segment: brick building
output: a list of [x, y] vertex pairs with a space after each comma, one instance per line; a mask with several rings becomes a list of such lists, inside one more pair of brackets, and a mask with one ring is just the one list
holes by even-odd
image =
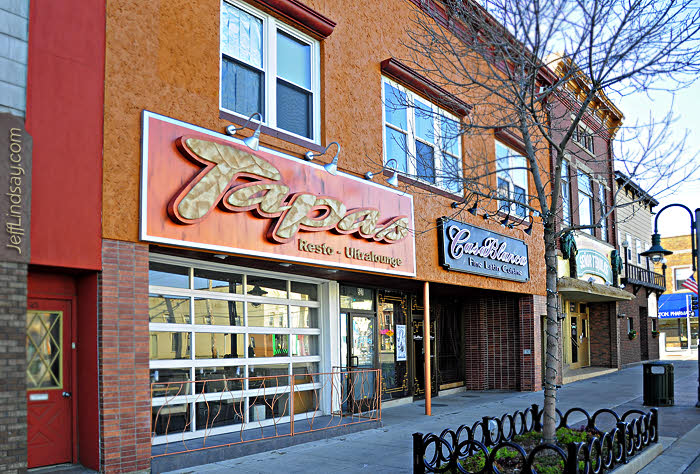
[[660, 333], [660, 344], [662, 350], [671, 355], [685, 352], [689, 353], [698, 346], [698, 310], [693, 310], [691, 300], [692, 292], [683, 286], [683, 282], [693, 274], [692, 263], [692, 244], [690, 234], [670, 237], [662, 237], [661, 242], [662, 247], [674, 253], [667, 256], [665, 263], [656, 265], [657, 272], [662, 266], [665, 276], [666, 291], [659, 299], [659, 310], [658, 329]]
[[[28, 49], [25, 129], [33, 139], [30, 259], [3, 259], [9, 318], [4, 318], [3, 367], [10, 367], [2, 415], [8, 427], [0, 467], [4, 471], [73, 462], [104, 472], [148, 471], [154, 452], [168, 446], [173, 436], [194, 442], [253, 426], [267, 428], [297, 419], [284, 403], [314, 403], [319, 416], [346, 409], [325, 398], [313, 375], [381, 370], [381, 380], [365, 376], [361, 394], [351, 393], [356, 409], [366, 400], [421, 400], [429, 383], [434, 396], [455, 389], [539, 390], [540, 386], [540, 315], [544, 314], [544, 287], [542, 235], [477, 215], [454, 216], [452, 204], [465, 196], [460, 183], [465, 143], [451, 132], [470, 107], [411, 69], [401, 58], [410, 56], [402, 43], [414, 8], [409, 2], [337, 2], [281, 0], [140, 2], [124, 1], [92, 6], [73, 0], [57, 3], [20, 2], [18, 49]], [[509, 248], [508, 256], [463, 258], [469, 236]], [[277, 380], [275, 395], [260, 402], [259, 381]], [[494, 156], [517, 145], [490, 138], [487, 144]], [[421, 103], [433, 112], [429, 119], [418, 117], [404, 102]], [[426, 354], [432, 352], [430, 381], [423, 377]], [[427, 168], [414, 157], [433, 157]], [[528, 189], [527, 178], [512, 185]]]
[[[620, 338], [618, 327], [618, 303], [630, 300], [633, 296], [617, 287], [612, 264], [618, 244], [616, 230], [616, 211], [613, 207], [615, 186], [614, 182], [612, 144], [623, 118], [622, 112], [602, 93], [584, 113], [567, 147], [562, 167], [562, 207], [560, 211], [560, 229], [574, 228], [563, 235], [559, 263], [558, 289], [561, 307], [561, 378], [564, 383], [575, 378], [576, 370], [591, 366], [617, 368], [621, 367]], [[570, 128], [579, 105], [578, 100], [587, 86], [584, 80], [571, 80], [552, 105], [550, 120], [554, 137], [559, 137]], [[577, 66], [560, 62], [555, 63], [554, 71], [562, 77], [569, 68]]]
[[649, 248], [649, 241], [652, 231], [652, 219], [653, 209], [659, 203], [621, 172], [617, 172], [616, 177], [618, 210], [617, 211], [617, 230], [624, 264], [620, 277], [620, 282], [625, 285], [624, 289], [634, 295], [633, 299], [618, 304], [618, 330], [620, 335], [620, 356], [622, 365], [648, 360], [659, 359], [659, 344], [657, 328], [657, 305], [658, 297], [666, 288], [663, 274], [655, 272], [651, 261], [640, 254]]

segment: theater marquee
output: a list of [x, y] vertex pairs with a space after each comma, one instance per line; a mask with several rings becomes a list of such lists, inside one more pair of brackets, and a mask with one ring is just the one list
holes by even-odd
[[528, 246], [522, 241], [444, 217], [438, 220], [439, 252], [440, 264], [448, 270], [481, 275], [522, 282], [529, 280]]
[[353, 176], [328, 174], [321, 166], [272, 150], [253, 151], [237, 139], [156, 114], [143, 111], [141, 217], [140, 231], [142, 240], [246, 255], [411, 276], [415, 276], [415, 250], [412, 196]]

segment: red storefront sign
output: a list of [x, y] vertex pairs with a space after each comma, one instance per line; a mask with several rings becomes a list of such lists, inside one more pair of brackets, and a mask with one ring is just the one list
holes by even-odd
[[189, 124], [144, 111], [143, 120], [141, 214], [140, 231], [142, 240], [253, 256], [402, 275], [415, 276], [415, 246], [412, 196], [357, 177], [341, 174], [333, 176], [318, 165], [271, 150], [253, 151], [236, 139]]

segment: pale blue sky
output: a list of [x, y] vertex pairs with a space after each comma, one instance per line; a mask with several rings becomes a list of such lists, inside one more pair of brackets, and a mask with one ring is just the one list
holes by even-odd
[[[633, 94], [615, 101], [625, 116], [625, 122], [632, 124], [635, 116], [646, 119], [651, 111], [655, 117], [663, 118], [673, 103], [673, 112], [679, 119], [672, 126], [674, 136], [682, 136], [687, 128], [690, 132], [687, 138], [685, 152], [692, 155], [700, 151], [700, 135], [697, 131], [700, 126], [700, 80], [691, 86], [675, 93], [675, 100], [668, 92], [652, 92], [648, 94]], [[679, 208], [673, 208], [665, 211], [659, 218], [659, 229], [662, 236], [685, 235], [690, 233], [690, 219], [687, 212]], [[663, 206], [672, 203], [680, 203], [686, 205], [693, 211], [700, 206], [700, 176], [695, 176], [697, 181], [681, 185], [672, 196], [657, 198], [661, 204], [654, 210], [659, 211]]]

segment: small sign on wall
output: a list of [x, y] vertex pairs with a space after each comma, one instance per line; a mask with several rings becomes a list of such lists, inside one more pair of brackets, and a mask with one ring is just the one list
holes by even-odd
[[396, 325], [396, 361], [406, 361], [407, 357], [406, 344], [406, 325]]
[[2, 154], [0, 161], [0, 213], [2, 217], [4, 230], [0, 247], [0, 260], [22, 263], [28, 263], [30, 258], [30, 230], [32, 151], [32, 137], [24, 130], [24, 119], [8, 113], [0, 113], [0, 147]]

